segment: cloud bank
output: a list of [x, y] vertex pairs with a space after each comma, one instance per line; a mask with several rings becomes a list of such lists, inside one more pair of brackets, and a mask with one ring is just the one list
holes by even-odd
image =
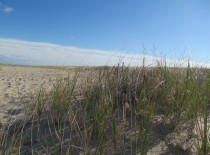
[[115, 65], [119, 62], [122, 61], [127, 64], [131, 63], [132, 65], [136, 64], [143, 60], [143, 55], [136, 55], [128, 54], [112, 51], [97, 50], [91, 49], [86, 49], [70, 46], [65, 46], [54, 44], [38, 42], [33, 42], [11, 39], [0, 39], [0, 54], [7, 58], [7, 60], [16, 60], [15, 62], [23, 60], [22, 64], [37, 65], [77, 65], [75, 66], [81, 65], [90, 66], [111, 65]]
[[11, 13], [15, 10], [14, 9], [8, 6], [7, 6], [0, 2], [0, 10], [6, 13]]
[[[125, 65], [136, 66], [141, 66], [144, 58], [145, 60], [145, 66], [156, 66], [157, 62], [165, 64], [166, 60], [168, 66], [187, 66], [187, 61], [181, 60], [163, 59], [159, 57], [149, 56], [141, 54], [127, 54], [123, 52], [117, 51], [110, 51], [90, 49], [86, 49], [77, 47], [46, 43], [40, 42], [36, 42], [26, 41], [14, 39], [8, 39], [0, 38], [0, 63], [20, 64], [25, 65], [50, 65], [57, 66], [55, 65], [76, 66], [97, 66], [110, 65], [108, 66], [116, 65], [123, 62]], [[202, 65], [200, 63], [192, 62], [190, 63], [194, 66]]]

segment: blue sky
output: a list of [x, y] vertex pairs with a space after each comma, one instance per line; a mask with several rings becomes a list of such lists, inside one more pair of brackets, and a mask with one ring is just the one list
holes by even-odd
[[[193, 59], [206, 60], [210, 55], [210, 0], [131, 0], [52, 0], [38, 0], [34, 1], [18, 0], [0, 0], [0, 36], [2, 43], [0, 41], [0, 56], [12, 57], [8, 53], [13, 52], [17, 48], [11, 49], [5, 49], [5, 40], [12, 44], [16, 41], [32, 42], [54, 44], [62, 47], [61, 50], [65, 47], [76, 47], [79, 49], [86, 49], [88, 54], [88, 49], [95, 54], [93, 51], [98, 50], [105, 52], [115, 53], [117, 51], [125, 52], [131, 55], [140, 54], [144, 53], [143, 44], [149, 52], [148, 55], [152, 55], [152, 49], [155, 49], [157, 55], [163, 55], [176, 58], [186, 54], [190, 49]], [[15, 54], [27, 59], [18, 49]], [[45, 52], [46, 47], [42, 47], [41, 52]], [[59, 54], [59, 48], [56, 48], [56, 49]], [[28, 55], [33, 55], [34, 54], [28, 53]]]

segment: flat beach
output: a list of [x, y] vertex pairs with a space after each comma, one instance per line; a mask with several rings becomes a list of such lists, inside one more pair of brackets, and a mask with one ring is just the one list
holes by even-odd
[[30, 104], [31, 100], [31, 96], [35, 93], [37, 93], [42, 87], [47, 91], [51, 89], [53, 85], [56, 81], [56, 79], [67, 77], [69, 73], [66, 69], [49, 67], [34, 67], [26, 66], [4, 65], [0, 65], [0, 124], [4, 124], [23, 115], [23, 109], [25, 104]]

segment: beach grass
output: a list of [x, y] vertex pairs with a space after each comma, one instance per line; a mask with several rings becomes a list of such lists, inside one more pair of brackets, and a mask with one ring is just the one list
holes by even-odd
[[[47, 93], [43, 87], [33, 97], [33, 104], [25, 107], [25, 117], [6, 126], [1, 127], [0, 138], [0, 154], [82, 154], [86, 155], [91, 154], [147, 154], [155, 144], [177, 130], [182, 124], [189, 123], [188, 129], [188, 137], [194, 136], [194, 142], [197, 148], [195, 153], [200, 154], [208, 154], [210, 150], [209, 139], [209, 129], [208, 125], [210, 94], [210, 70], [206, 68], [186, 66], [188, 67], [168, 67], [163, 65], [159, 65], [155, 67], [146, 67], [144, 64], [140, 67], [130, 67], [123, 64], [119, 64], [112, 67], [100, 67], [88, 68], [85, 77], [83, 74], [84, 68], [81, 67], [75, 68], [75, 73], [73, 77], [62, 79], [58, 79], [52, 90]], [[162, 137], [154, 138], [154, 129], [156, 123], [160, 130], [168, 129], [168, 133]], [[189, 154], [190, 145], [186, 150], [182, 150], [182, 154]], [[161, 123], [157, 122], [155, 118], [164, 118]]]

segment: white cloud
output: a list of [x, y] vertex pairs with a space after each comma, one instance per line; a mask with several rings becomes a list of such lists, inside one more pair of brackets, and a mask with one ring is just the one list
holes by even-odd
[[1, 10], [4, 11], [6, 13], [10, 13], [14, 11], [14, 9], [10, 7], [6, 6]]
[[6, 13], [11, 13], [15, 10], [14, 9], [8, 6], [7, 6], [0, 2], [0, 10], [1, 10]]
[[[101, 50], [87, 49], [70, 46], [64, 46], [56, 44], [45, 43], [39, 42], [32, 42], [20, 40], [12, 39], [8, 39], [0, 38], [0, 55], [4, 56], [11, 60], [18, 59], [18, 62], [23, 61], [23, 64], [38, 65], [82, 65], [89, 66], [112, 65], [116, 65], [120, 62], [124, 62], [125, 65], [136, 66], [136, 65], [141, 66], [143, 58], [145, 58], [145, 66], [155, 66], [158, 60], [160, 62], [163, 60], [159, 57], [148, 56], [141, 54], [126, 54], [122, 52], [110, 51]], [[177, 65], [186, 66], [188, 62], [184, 61], [171, 60], [167, 59], [167, 64], [171, 66]], [[191, 64], [195, 65], [199, 65], [199, 63], [191, 62]], [[9, 63], [14, 63], [13, 61]], [[1, 58], [0, 61], [1, 63]]]

